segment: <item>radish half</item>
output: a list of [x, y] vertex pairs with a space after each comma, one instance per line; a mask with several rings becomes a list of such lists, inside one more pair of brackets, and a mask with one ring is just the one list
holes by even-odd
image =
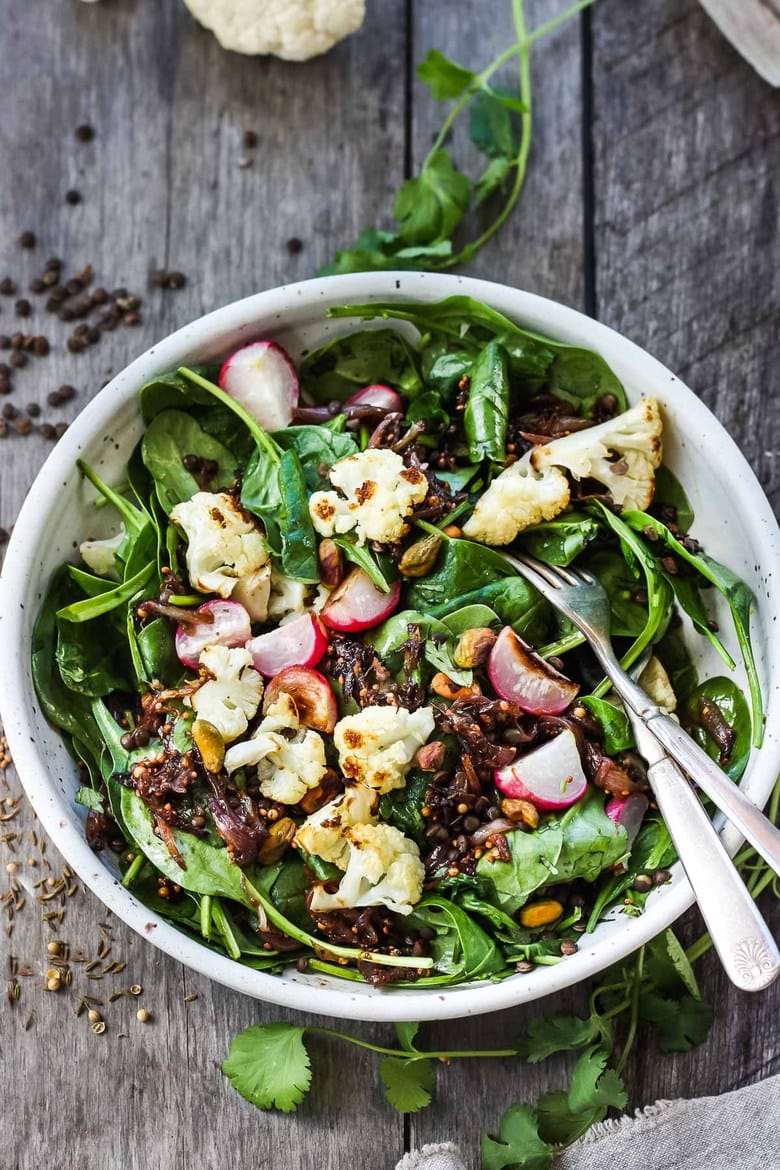
[[175, 647], [177, 655], [182, 664], [194, 670], [198, 669], [200, 654], [208, 646], [218, 644], [230, 647], [243, 646], [251, 636], [251, 625], [249, 613], [240, 603], [227, 600], [212, 600], [204, 603], [195, 610], [191, 617], [205, 616], [205, 620], [188, 622], [178, 626], [175, 635]]
[[273, 432], [289, 425], [299, 398], [299, 383], [294, 364], [284, 349], [273, 341], [258, 341], [239, 349], [226, 360], [220, 371], [218, 381], [220, 387], [244, 407], [250, 415], [268, 431]]
[[332, 733], [338, 719], [338, 706], [335, 694], [330, 684], [322, 674], [310, 667], [293, 665], [286, 667], [271, 679], [266, 688], [263, 701], [263, 713], [284, 693], [292, 698], [301, 721], [304, 725], [319, 732]]
[[327, 648], [328, 642], [327, 635], [317, 617], [312, 614], [307, 614], [267, 633], [258, 636], [246, 642], [246, 647], [252, 655], [254, 667], [265, 677], [272, 678], [285, 668], [292, 666], [314, 666], [321, 660]]
[[588, 787], [574, 733], [567, 729], [507, 767], [496, 771], [494, 775], [495, 784], [500, 791], [511, 798], [527, 800], [540, 810], [559, 810], [571, 806], [583, 797]]
[[389, 412], [403, 412], [404, 408], [403, 401], [399, 393], [387, 385], [379, 384], [372, 384], [361, 389], [346, 400], [343, 405], [345, 409], [351, 406], [369, 406]]
[[325, 625], [340, 632], [357, 632], [371, 628], [381, 623], [397, 608], [401, 593], [401, 582], [397, 581], [392, 584], [389, 592], [384, 593], [373, 583], [367, 573], [361, 568], [354, 568], [340, 585], [331, 592], [320, 616]]
[[557, 714], [565, 710], [577, 695], [579, 687], [553, 668], [533, 651], [514, 631], [508, 626], [502, 630], [493, 647], [488, 663], [488, 675], [495, 691], [502, 698], [516, 702], [525, 711], [538, 715]]
[[608, 817], [626, 830], [628, 838], [628, 848], [632, 846], [649, 806], [649, 800], [642, 794], [633, 794], [626, 797], [613, 797], [606, 802], [605, 812]]

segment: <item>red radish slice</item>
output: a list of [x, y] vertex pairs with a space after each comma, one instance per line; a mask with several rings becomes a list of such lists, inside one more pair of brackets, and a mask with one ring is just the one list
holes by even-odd
[[557, 714], [565, 710], [577, 695], [579, 687], [553, 668], [533, 651], [508, 625], [502, 630], [493, 647], [488, 663], [488, 675], [497, 694], [502, 698], [516, 702], [523, 710], [535, 714]]
[[649, 807], [649, 800], [642, 794], [633, 794], [626, 797], [613, 797], [606, 802], [605, 812], [608, 817], [626, 830], [628, 838], [628, 848], [632, 847], [645, 815]]
[[221, 388], [243, 406], [254, 419], [271, 433], [289, 425], [299, 398], [299, 383], [294, 364], [284, 349], [273, 341], [258, 341], [239, 349], [226, 360], [220, 371], [218, 381]]
[[264, 714], [283, 692], [292, 698], [302, 724], [319, 732], [332, 733], [338, 719], [338, 706], [336, 697], [330, 684], [324, 676], [310, 667], [298, 666], [289, 666], [280, 671], [267, 685], [263, 701]]
[[401, 581], [392, 583], [389, 593], [382, 592], [371, 580], [367, 573], [361, 568], [354, 568], [337, 588], [331, 592], [320, 616], [325, 625], [332, 629], [344, 632], [357, 632], [371, 628], [381, 623], [398, 607], [401, 591]]
[[404, 406], [400, 394], [389, 386], [381, 384], [372, 384], [355, 393], [344, 402], [344, 407], [357, 406], [370, 406], [390, 412], [403, 412]]
[[243, 646], [251, 636], [251, 624], [248, 612], [240, 603], [227, 600], [211, 600], [195, 609], [193, 616], [211, 614], [212, 621], [190, 622], [178, 625], [175, 636], [175, 650], [182, 664], [192, 669], [198, 669], [200, 655], [207, 646], [218, 644], [230, 647]]
[[307, 614], [248, 641], [245, 646], [252, 653], [254, 666], [265, 677], [272, 678], [285, 668], [292, 666], [313, 666], [319, 662], [327, 649], [328, 638], [317, 617], [311, 614]]
[[527, 800], [540, 810], [559, 810], [571, 806], [583, 797], [588, 787], [574, 733], [567, 729], [509, 766], [495, 772], [494, 781], [499, 790], [511, 798]]

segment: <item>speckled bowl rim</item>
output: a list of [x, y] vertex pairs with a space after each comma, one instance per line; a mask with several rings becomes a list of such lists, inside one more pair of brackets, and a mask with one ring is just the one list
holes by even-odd
[[[320, 278], [259, 293], [200, 317], [149, 349], [114, 378], [81, 413], [47, 459], [25, 501], [10, 541], [0, 584], [0, 712], [21, 781], [41, 823], [71, 867], [106, 906], [144, 938], [188, 966], [232, 989], [282, 1006], [336, 1017], [367, 1020], [425, 1020], [455, 1018], [495, 1011], [549, 995], [596, 974], [627, 955], [674, 922], [692, 904], [692, 893], [678, 865], [671, 883], [652, 897], [643, 916], [609, 923], [582, 939], [578, 953], [558, 964], [498, 982], [473, 983], [449, 989], [385, 990], [295, 972], [276, 975], [255, 971], [214, 952], [147, 910], [88, 847], [73, 804], [65, 799], [36, 744], [28, 700], [31, 687], [29, 657], [31, 614], [41, 582], [36, 576], [37, 552], [50, 503], [73, 469], [80, 452], [96, 436], [106, 432], [118, 410], [133, 400], [139, 386], [154, 374], [195, 359], [199, 352], [215, 353], [266, 329], [270, 334], [303, 305], [311, 309], [372, 299], [437, 299], [454, 294], [471, 295], [539, 331], [597, 349], [614, 367], [635, 369], [645, 392], [658, 393], [673, 383], [674, 401], [683, 403], [691, 433], [700, 439], [734, 487], [736, 513], [750, 548], [759, 553], [764, 582], [776, 582], [780, 565], [780, 543], [777, 523], [762, 490], [741, 452], [711, 413], [668, 369], [627, 339], [569, 307], [500, 284], [450, 275], [398, 272]], [[780, 765], [780, 744], [772, 729], [780, 726], [780, 698], [776, 685], [767, 696], [767, 737], [763, 749], [752, 758], [742, 786], [759, 805], [767, 801]], [[760, 600], [768, 678], [780, 678], [780, 592], [767, 588]], [[732, 852], [740, 839], [728, 828], [723, 837]], [[349, 322], [339, 321], [339, 332], [349, 328]]]

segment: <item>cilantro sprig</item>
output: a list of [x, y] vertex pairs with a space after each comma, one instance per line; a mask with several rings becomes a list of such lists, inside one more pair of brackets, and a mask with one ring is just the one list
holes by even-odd
[[[532, 137], [531, 51], [534, 44], [596, 1], [579, 0], [557, 17], [529, 32], [526, 27], [523, 0], [511, 0], [515, 41], [478, 73], [431, 49], [416, 71], [435, 101], [454, 102], [417, 174], [405, 180], [396, 195], [392, 212], [397, 223], [395, 231], [365, 228], [351, 247], [338, 251], [332, 263], [319, 270], [322, 275], [374, 270], [405, 269], [445, 270], [469, 262], [503, 225], [519, 199], [525, 178]], [[468, 109], [470, 139], [486, 159], [484, 167], [474, 179], [459, 169], [446, 146], [455, 123]], [[483, 228], [477, 224], [471, 238], [461, 238], [466, 214], [485, 205], [496, 208], [493, 217]], [[518, 89], [512, 89], [492, 83], [495, 73], [514, 59], [518, 66]]]
[[[684, 1052], [706, 1040], [713, 1018], [713, 1011], [702, 999], [693, 966], [713, 945], [707, 933], [685, 950], [672, 930], [668, 930], [623, 962], [610, 969], [591, 990], [586, 1017], [555, 1015], [534, 1017], [524, 1034], [506, 1049], [442, 1051], [420, 1047], [418, 1023], [395, 1024], [397, 1047], [385, 1047], [330, 1028], [279, 1023], [249, 1027], [234, 1040], [222, 1070], [240, 1094], [261, 1109], [296, 1110], [311, 1086], [311, 1071], [304, 1034], [318, 1034], [374, 1052], [381, 1058], [379, 1070], [389, 1104], [403, 1113], [417, 1112], [431, 1103], [438, 1064], [464, 1059], [517, 1058], [534, 1064], [562, 1052], [579, 1053], [567, 1089], [543, 1094], [536, 1103], [514, 1103], [500, 1120], [497, 1133], [482, 1136], [482, 1170], [548, 1170], [556, 1153], [576, 1140], [612, 1109], [625, 1109], [628, 1099], [622, 1074], [639, 1035], [654, 1034], [661, 1052]], [[733, 859], [754, 899], [769, 888], [780, 897], [777, 875], [747, 846]], [[766, 812], [776, 824], [780, 810], [780, 780]]]

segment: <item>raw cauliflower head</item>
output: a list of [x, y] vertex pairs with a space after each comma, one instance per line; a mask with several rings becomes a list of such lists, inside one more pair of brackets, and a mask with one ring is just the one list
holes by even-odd
[[293, 61], [302, 61], [326, 52], [336, 43], [360, 27], [365, 16], [365, 0], [249, 0], [185, 0], [187, 6], [198, 21], [211, 30], [224, 48], [250, 55], [269, 54]]
[[225, 767], [229, 773], [247, 765], [256, 765], [262, 795], [285, 804], [297, 804], [310, 789], [317, 787], [326, 771], [325, 747], [321, 736], [315, 731], [301, 727], [295, 704], [289, 695], [281, 692], [250, 739], [233, 745], [225, 755]]
[[368, 542], [395, 543], [408, 533], [407, 519], [416, 504], [422, 502], [428, 491], [428, 480], [420, 470], [406, 467], [400, 455], [390, 450], [368, 449], [334, 463], [329, 474], [330, 482], [340, 491], [316, 492], [310, 498], [309, 507], [313, 525], [319, 534], [327, 537], [355, 530], [359, 545]]
[[259, 705], [263, 689], [262, 677], [252, 667], [252, 655], [244, 647], [232, 648], [216, 644], [208, 647], [201, 653], [199, 661], [201, 670], [206, 676], [206, 680], [190, 697], [189, 703], [199, 717], [209, 722], [218, 730], [224, 741], [228, 743], [239, 737], [246, 730], [249, 721], [255, 714]]
[[348, 853], [347, 830], [357, 825], [374, 824], [377, 819], [378, 796], [375, 791], [359, 784], [347, 788], [344, 792], [309, 816], [299, 828], [296, 835], [296, 844], [307, 853], [315, 855], [344, 869]]
[[576, 480], [591, 478], [601, 483], [609, 492], [615, 505], [621, 509], [645, 510], [652, 500], [655, 486], [654, 472], [662, 460], [662, 421], [658, 404], [654, 398], [644, 398], [632, 408], [603, 423], [535, 447], [499, 475], [477, 502], [474, 512], [462, 530], [468, 538], [494, 545], [508, 544], [522, 531], [559, 514], [569, 503], [570, 491], [564, 470]]
[[406, 774], [418, 749], [427, 741], [434, 729], [434, 715], [431, 708], [423, 707], [414, 712], [390, 706], [372, 706], [339, 721], [334, 730], [334, 742], [339, 754], [339, 765], [347, 780], [365, 785], [383, 794], [397, 788], [404, 787]]
[[417, 845], [397, 829], [385, 824], [357, 825], [346, 830], [347, 854], [346, 871], [336, 891], [329, 894], [321, 885], [314, 888], [311, 899], [311, 909], [316, 912], [326, 912], [346, 908], [383, 905], [395, 913], [407, 915], [421, 898], [425, 873]]
[[[269, 562], [269, 552], [262, 534], [244, 514], [232, 496], [226, 493], [197, 492], [190, 500], [178, 504], [171, 511], [170, 517], [184, 532], [188, 541], [186, 559], [188, 573], [193, 586], [203, 593], [215, 593], [227, 599], [233, 594], [240, 579], [246, 579], [255, 591], [260, 588], [263, 575], [257, 572]], [[251, 590], [243, 592], [242, 603], [246, 603]], [[270, 591], [270, 568], [267, 579]]]

